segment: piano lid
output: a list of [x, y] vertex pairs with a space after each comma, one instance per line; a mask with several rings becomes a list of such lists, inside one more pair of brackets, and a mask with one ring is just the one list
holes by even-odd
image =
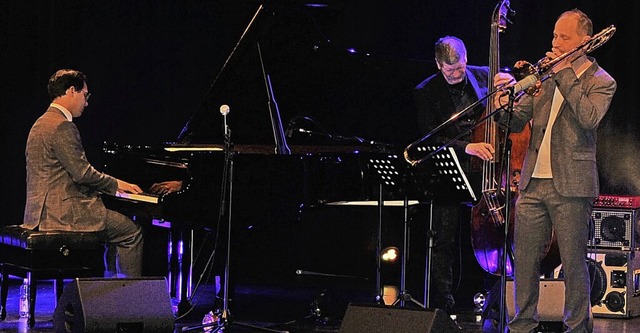
[[401, 145], [412, 141], [418, 136], [412, 94], [413, 87], [425, 74], [428, 64], [414, 61], [380, 58], [358, 49], [362, 41], [338, 40], [345, 35], [343, 30], [351, 25], [356, 12], [347, 5], [329, 2], [322, 6], [311, 6], [303, 2], [285, 1], [274, 6], [268, 4], [254, 15], [242, 16], [246, 21], [244, 29], [237, 32], [238, 39], [220, 70], [203, 99], [202, 105], [185, 125], [176, 142], [182, 144], [224, 143], [223, 118], [219, 111], [220, 105], [229, 105], [231, 110], [227, 117], [234, 144], [275, 144], [268, 106], [269, 96], [266, 89], [258, 49], [259, 44], [265, 72], [269, 75], [274, 94], [278, 100], [283, 125], [285, 129], [300, 119], [312, 119], [326, 131], [288, 132], [289, 145], [340, 145], [367, 144], [372, 141]]

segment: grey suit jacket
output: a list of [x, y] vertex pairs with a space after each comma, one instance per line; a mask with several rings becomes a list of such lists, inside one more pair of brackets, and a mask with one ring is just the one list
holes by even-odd
[[[596, 131], [600, 122], [607, 112], [617, 86], [615, 80], [592, 59], [593, 62], [579, 79], [571, 69], [563, 69], [542, 84], [542, 92], [537, 96], [525, 96], [516, 104], [511, 128], [516, 132], [522, 131], [529, 120], [533, 120], [531, 137], [523, 166], [519, 188], [524, 191], [529, 183], [538, 155], [539, 150], [549, 119], [554, 91], [556, 86], [565, 98], [552, 128], [551, 147], [551, 165], [554, 184], [560, 195], [578, 197], [597, 197], [599, 190], [599, 183], [596, 159]], [[499, 120], [504, 121], [504, 116]]]
[[113, 194], [117, 191], [117, 179], [95, 170], [86, 159], [79, 132], [75, 124], [67, 120], [60, 110], [50, 107], [35, 123], [30, 130], [26, 146], [27, 195], [24, 216], [23, 227], [31, 229], [38, 227], [41, 231], [53, 230], [76, 231], [98, 231], [104, 229], [106, 210], [98, 192]]

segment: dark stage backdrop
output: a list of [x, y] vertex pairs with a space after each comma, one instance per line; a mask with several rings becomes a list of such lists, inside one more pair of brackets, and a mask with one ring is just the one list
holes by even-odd
[[[245, 45], [238, 48], [229, 66], [223, 66], [261, 2], [241, 0], [205, 1], [28, 1], [6, 0], [0, 4], [0, 62], [4, 79], [0, 104], [2, 117], [1, 183], [5, 194], [2, 202], [3, 224], [13, 224], [21, 222], [25, 191], [24, 146], [31, 123], [47, 108], [46, 81], [58, 68], [77, 68], [88, 74], [92, 97], [84, 115], [77, 120], [89, 158], [99, 169], [102, 164], [101, 150], [103, 142], [154, 144], [175, 140], [192, 115], [197, 115], [191, 125], [207, 135], [201, 139], [221, 142], [222, 127], [218, 107], [228, 103], [232, 108], [229, 121], [237, 143], [272, 143], [265, 92], [255, 43], [260, 42], [265, 68], [270, 75], [285, 127], [294, 117], [313, 117], [330, 133], [404, 145], [418, 138], [411, 88], [436, 70], [433, 60], [433, 42], [444, 34], [457, 35], [467, 42], [470, 64], [487, 64], [490, 14], [498, 1], [381, 1], [314, 1], [323, 6], [307, 6], [305, 1], [267, 1], [263, 13], [248, 32]], [[521, 59], [536, 61], [550, 48], [554, 20], [562, 11], [577, 7], [593, 17], [596, 32], [613, 23], [619, 28], [614, 38], [592, 55], [617, 79], [619, 89], [599, 135], [599, 155], [603, 192], [615, 194], [640, 194], [638, 107], [633, 97], [639, 90], [637, 65], [640, 5], [632, 1], [514, 1], [510, 3], [516, 14], [501, 39], [502, 66], [509, 66]]]

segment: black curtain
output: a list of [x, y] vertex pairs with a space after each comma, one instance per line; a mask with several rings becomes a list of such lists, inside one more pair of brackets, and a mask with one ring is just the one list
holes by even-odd
[[[109, 1], [103, 2], [10, 0], [0, 3], [0, 64], [4, 78], [0, 103], [2, 118], [2, 149], [1, 153], [4, 224], [20, 224], [25, 198], [24, 146], [31, 123], [47, 108], [46, 81], [59, 68], [77, 68], [89, 75], [90, 104], [83, 117], [76, 119], [89, 158], [98, 169], [102, 164], [101, 150], [103, 142], [150, 144], [176, 140], [184, 125], [193, 115], [207, 113], [213, 121], [204, 127], [215, 141], [222, 131], [217, 117], [219, 104], [230, 104], [233, 110], [229, 117], [237, 142], [272, 143], [265, 93], [255, 43], [263, 45], [265, 66], [270, 75], [285, 125], [295, 116], [309, 116], [319, 121], [329, 132], [403, 145], [418, 138], [410, 89], [436, 70], [433, 60], [433, 42], [443, 35], [456, 35], [467, 43], [470, 64], [487, 64], [490, 16], [498, 1], [314, 1], [235, 1]], [[599, 160], [603, 193], [640, 195], [638, 163], [639, 119], [633, 95], [639, 91], [636, 64], [639, 6], [637, 2], [573, 1], [510, 1], [516, 14], [501, 37], [501, 66], [511, 66], [518, 60], [537, 61], [550, 47], [554, 22], [561, 12], [577, 6], [593, 18], [595, 33], [613, 23], [619, 29], [613, 39], [592, 54], [618, 82], [618, 91], [599, 134]], [[211, 87], [260, 3], [266, 9], [243, 51], [237, 55], [233, 66], [226, 68], [228, 79], [219, 87]]]

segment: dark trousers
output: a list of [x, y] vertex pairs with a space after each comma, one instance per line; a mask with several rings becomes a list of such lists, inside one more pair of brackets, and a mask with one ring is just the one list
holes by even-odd
[[431, 256], [430, 277], [431, 281], [430, 300], [430, 307], [439, 308], [449, 312], [455, 305], [455, 300], [452, 293], [453, 275], [452, 267], [454, 260], [454, 250], [456, 243], [455, 239], [460, 217], [460, 210], [462, 206], [458, 204], [450, 205], [434, 204], [433, 209], [433, 224], [432, 228], [433, 234], [433, 243]]

